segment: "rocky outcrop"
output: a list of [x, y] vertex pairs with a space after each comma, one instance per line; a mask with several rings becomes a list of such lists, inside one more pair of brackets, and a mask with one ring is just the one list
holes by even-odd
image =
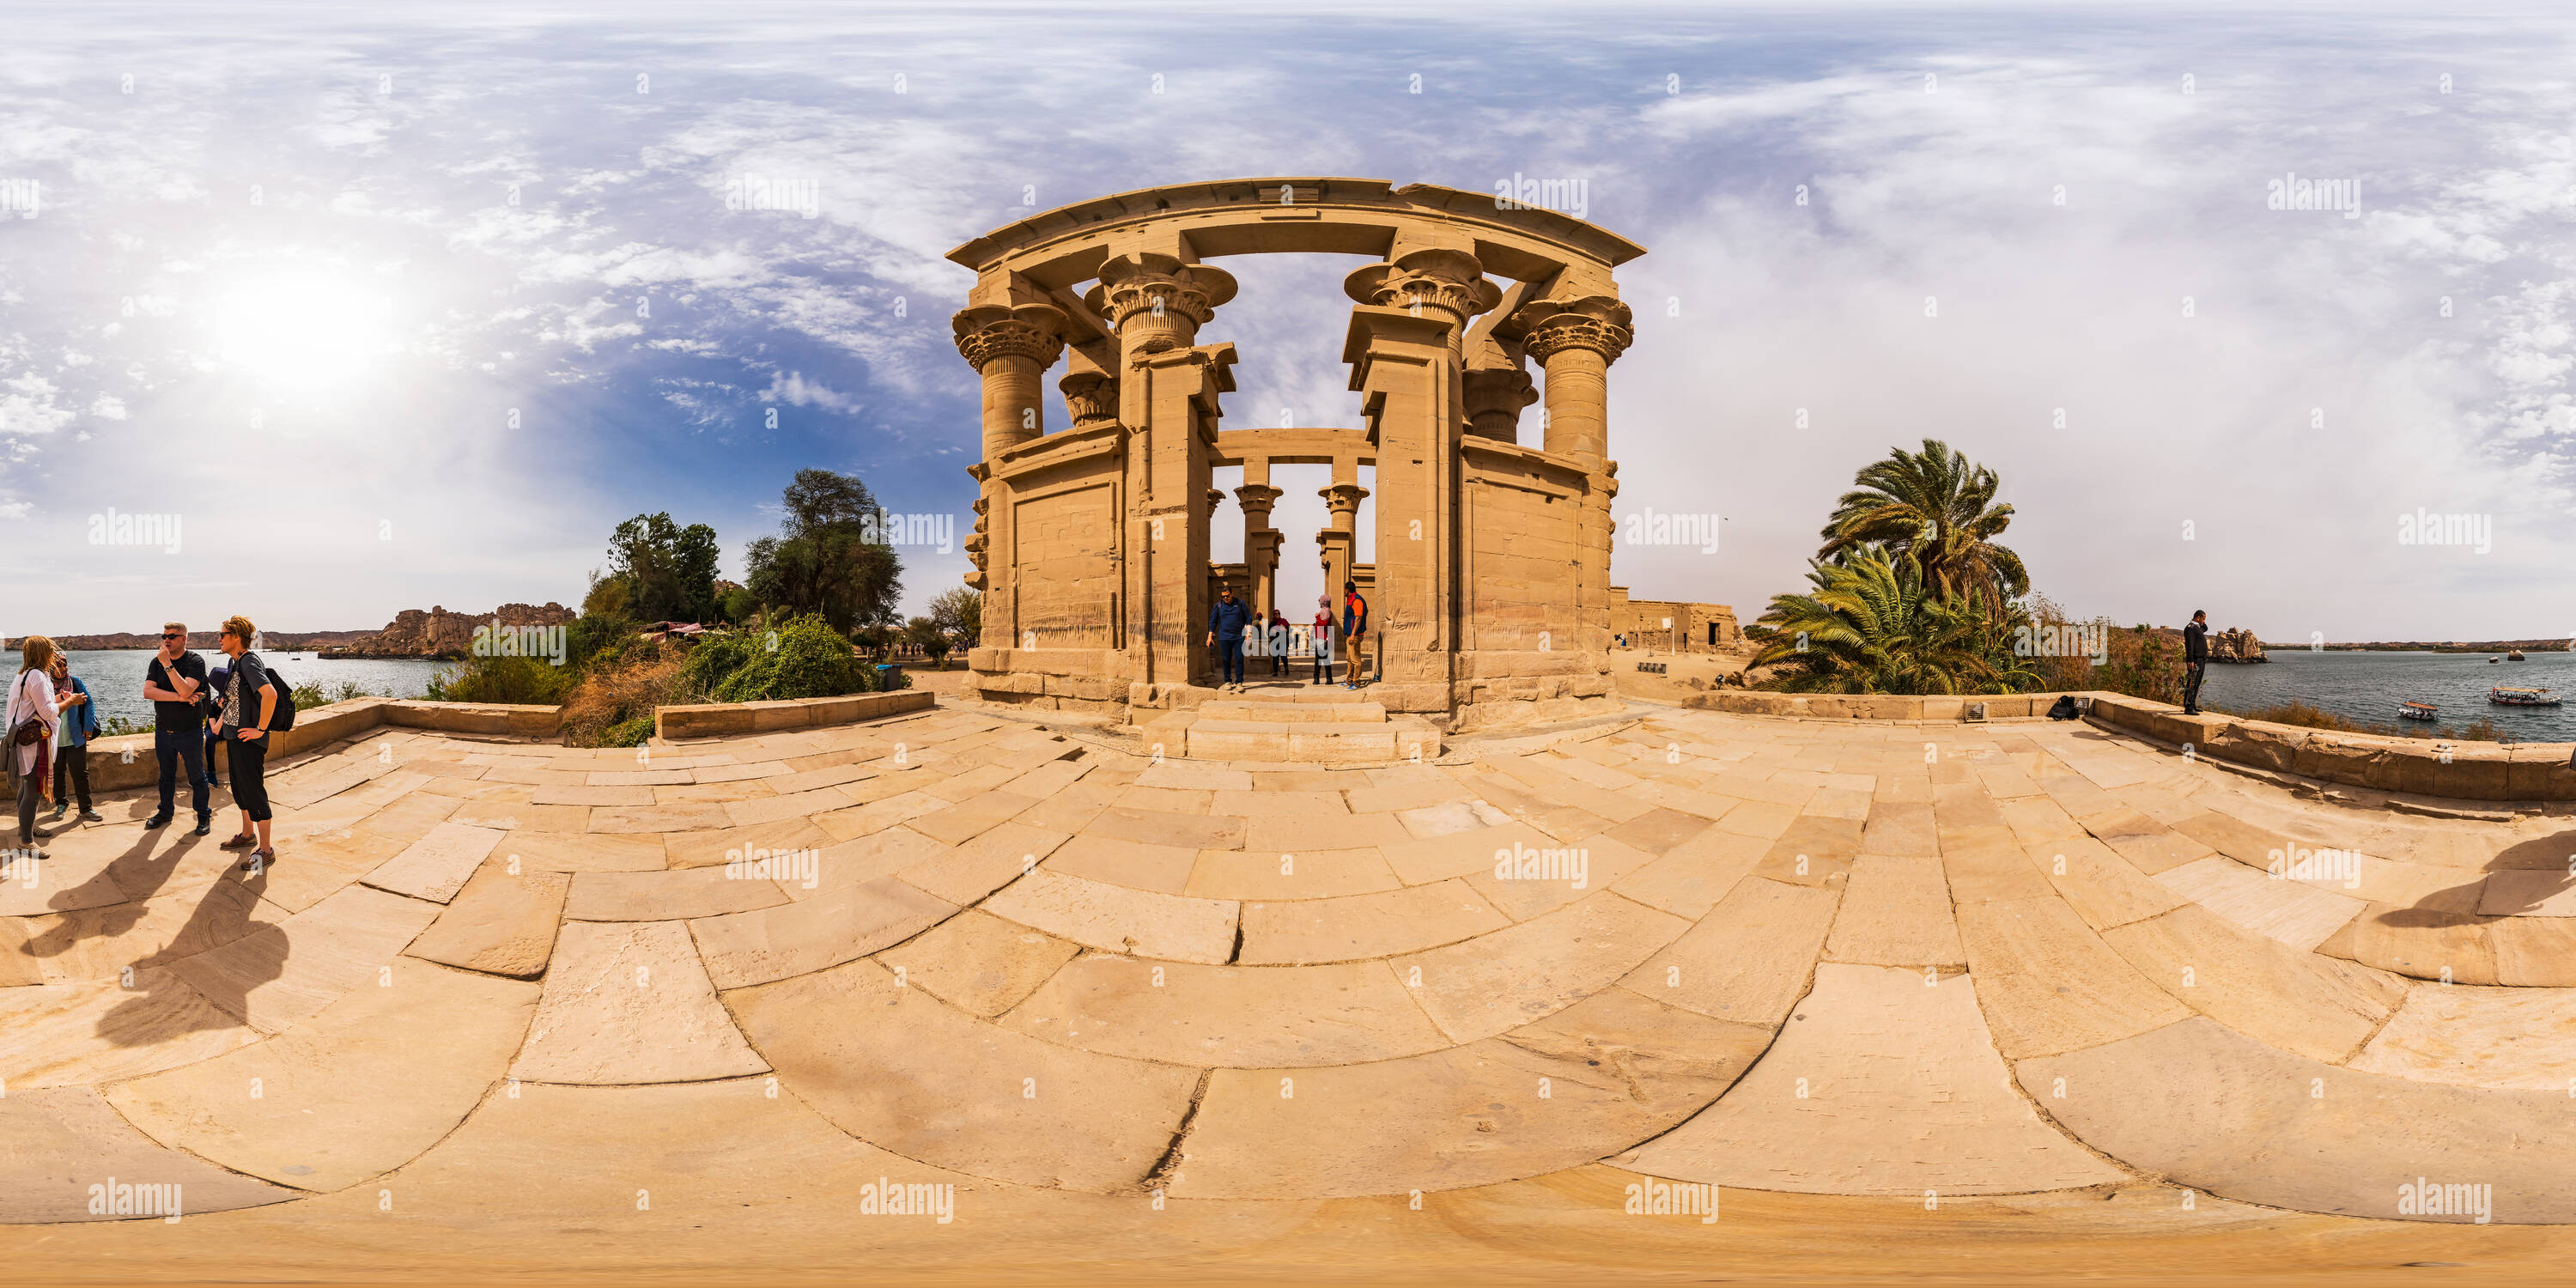
[[575, 620], [575, 612], [551, 601], [544, 605], [506, 604], [487, 614], [454, 613], [442, 608], [402, 611], [385, 629], [339, 648], [326, 650], [327, 656], [342, 657], [462, 659], [471, 652], [476, 628], [496, 625], [506, 627], [565, 625]]
[[2265, 663], [2269, 661], [2260, 642], [2249, 629], [2234, 629], [2214, 632], [2208, 638], [2210, 660], [2214, 663]]

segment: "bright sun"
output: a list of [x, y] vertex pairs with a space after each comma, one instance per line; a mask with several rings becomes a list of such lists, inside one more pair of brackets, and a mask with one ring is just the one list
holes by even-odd
[[337, 384], [363, 371], [388, 349], [390, 303], [383, 295], [343, 276], [299, 268], [248, 279], [223, 297], [217, 312], [219, 349], [227, 366], [276, 384], [308, 388]]

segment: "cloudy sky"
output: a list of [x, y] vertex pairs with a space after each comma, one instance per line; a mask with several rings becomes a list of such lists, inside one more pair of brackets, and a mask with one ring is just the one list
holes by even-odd
[[[1588, 218], [1650, 249], [1621, 273], [1639, 336], [1610, 379], [1621, 511], [1724, 516], [1721, 548], [1622, 545], [1613, 576], [1640, 596], [1728, 601], [1747, 619], [1799, 578], [1825, 514], [1856, 468], [1894, 446], [1939, 436], [2000, 472], [2019, 515], [2008, 536], [2048, 595], [2076, 611], [2177, 624], [2193, 606], [2274, 640], [2574, 635], [2576, 71], [2566, 13], [2075, 6], [1932, 10], [1478, 5], [1391, 19], [1383, 7], [1086, 5], [630, 8], [613, 20], [489, 5], [421, 6], [422, 16], [251, 6], [12, 5], [0, 67], [0, 567], [0, 636], [132, 629], [241, 611], [281, 630], [374, 628], [402, 608], [577, 600], [615, 522], [651, 510], [718, 529], [732, 576], [799, 466], [857, 471], [892, 510], [970, 518], [978, 391], [947, 327], [972, 278], [943, 253], [991, 227], [1105, 192], [1240, 175], [1349, 175], [1486, 190], [1515, 175], [1583, 180]], [[1245, 289], [1201, 334], [1241, 348], [1232, 424], [1357, 425], [1339, 354], [1349, 260], [1228, 259]], [[1320, 478], [1284, 478], [1288, 592], [1311, 595]], [[906, 600], [916, 610], [967, 568], [957, 547], [906, 549]], [[2400, 515], [2482, 516], [2487, 549], [2405, 543]], [[729, 209], [728, 186], [753, 178], [814, 197], [806, 210]], [[2339, 210], [2271, 209], [2274, 182], [2331, 179]], [[109, 516], [175, 517], [175, 543]], [[1229, 507], [1218, 557], [1241, 548]]]

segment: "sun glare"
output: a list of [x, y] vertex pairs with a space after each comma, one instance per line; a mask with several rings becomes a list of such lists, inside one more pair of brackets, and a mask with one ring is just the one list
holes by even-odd
[[390, 334], [389, 301], [382, 293], [343, 276], [312, 270], [291, 270], [246, 280], [223, 297], [217, 313], [219, 349], [228, 367], [282, 386], [316, 387], [340, 383], [363, 371], [386, 351]]

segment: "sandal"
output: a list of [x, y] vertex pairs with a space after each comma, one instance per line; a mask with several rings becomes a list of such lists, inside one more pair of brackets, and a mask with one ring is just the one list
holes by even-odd
[[253, 848], [258, 844], [256, 834], [240, 834], [226, 840], [220, 844], [219, 848], [225, 850], [237, 850]]

